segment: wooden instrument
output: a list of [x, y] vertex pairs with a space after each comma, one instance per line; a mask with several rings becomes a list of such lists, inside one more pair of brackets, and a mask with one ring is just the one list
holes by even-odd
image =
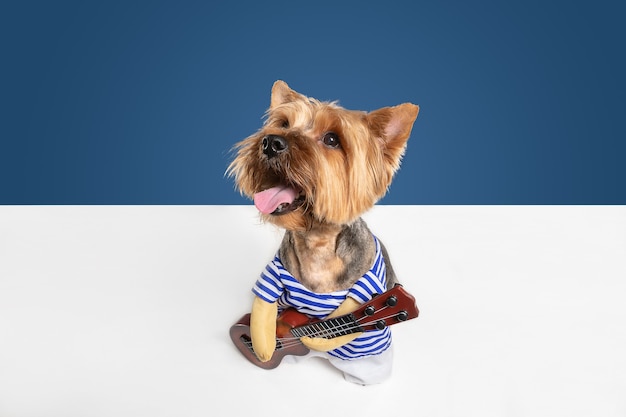
[[321, 337], [329, 339], [339, 336], [360, 332], [365, 332], [373, 330], [382, 330], [388, 326], [409, 320], [417, 317], [419, 313], [414, 297], [403, 289], [399, 283], [391, 289], [382, 294], [376, 296], [353, 312], [342, 316], [324, 320], [314, 319], [291, 308], [283, 311], [277, 318], [276, 339], [276, 349], [271, 359], [266, 362], [261, 362], [254, 352], [250, 335], [250, 314], [246, 314], [230, 328], [230, 336], [234, 344], [249, 361], [258, 366], [265, 369], [272, 369], [277, 367], [286, 355], [305, 356], [310, 350], [299, 341], [302, 336], [315, 337]]

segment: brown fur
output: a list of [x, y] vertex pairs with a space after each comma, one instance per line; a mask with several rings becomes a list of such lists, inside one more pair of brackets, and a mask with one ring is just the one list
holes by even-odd
[[[407, 103], [394, 107], [387, 107], [369, 113], [344, 109], [334, 102], [321, 102], [292, 91], [283, 81], [277, 81], [272, 90], [272, 98], [266, 121], [262, 129], [236, 145], [238, 155], [228, 168], [229, 175], [234, 175], [238, 190], [249, 197], [280, 182], [295, 184], [302, 188], [306, 197], [305, 208], [280, 216], [263, 215], [264, 219], [288, 230], [309, 230], [318, 223], [347, 224], [355, 220], [385, 194], [393, 175], [398, 168], [418, 110], [417, 106]], [[268, 134], [282, 135], [286, 138], [292, 150], [275, 161], [268, 162], [260, 147], [261, 139]], [[341, 149], [327, 149], [320, 140], [325, 132], [336, 132], [341, 140]]]
[[[360, 216], [374, 205], [386, 192], [403, 156], [412, 127], [419, 110], [418, 106], [408, 103], [379, 109], [369, 113], [344, 109], [335, 102], [322, 102], [293, 91], [282, 81], [277, 81], [272, 88], [271, 102], [265, 123], [260, 130], [236, 145], [237, 155], [228, 169], [241, 193], [251, 198], [257, 193], [278, 185], [289, 186], [300, 191], [302, 204], [284, 214], [262, 214], [262, 219], [287, 230], [279, 251], [282, 262], [295, 278], [314, 292], [325, 293], [349, 288], [371, 267], [375, 254], [375, 246], [371, 233]], [[287, 145], [287, 150], [270, 158], [263, 151], [263, 140], [269, 135], [281, 136]], [[383, 246], [388, 283], [396, 280], [386, 250]], [[339, 138], [339, 147], [332, 147], [324, 143], [324, 137], [331, 131]], [[267, 338], [271, 339], [272, 326], [267, 322]], [[255, 345], [257, 355], [262, 348]]]

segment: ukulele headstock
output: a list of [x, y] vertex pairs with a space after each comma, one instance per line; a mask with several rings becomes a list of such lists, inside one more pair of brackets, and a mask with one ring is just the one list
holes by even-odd
[[352, 313], [362, 329], [366, 331], [371, 330], [381, 330], [388, 326], [409, 320], [418, 317], [419, 311], [415, 303], [415, 299], [412, 295], [405, 291], [401, 284], [396, 284], [393, 288], [382, 294], [376, 296]]

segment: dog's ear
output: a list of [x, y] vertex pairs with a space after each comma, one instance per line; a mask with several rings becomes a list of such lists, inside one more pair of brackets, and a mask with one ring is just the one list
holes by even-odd
[[409, 103], [405, 103], [397, 106], [381, 108], [372, 112], [367, 115], [368, 124], [370, 129], [383, 141], [384, 152], [388, 162], [397, 167], [404, 152], [414, 123], [419, 112], [419, 106]]
[[281, 80], [279, 80], [274, 83], [272, 88], [271, 97], [270, 110], [282, 104], [304, 99], [305, 97], [290, 88], [287, 83]]

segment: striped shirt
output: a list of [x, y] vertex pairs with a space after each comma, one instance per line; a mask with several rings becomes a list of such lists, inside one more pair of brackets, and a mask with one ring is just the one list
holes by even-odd
[[[386, 270], [380, 243], [375, 236], [376, 254], [372, 267], [349, 289], [327, 293], [316, 293], [309, 290], [298, 281], [284, 267], [278, 255], [267, 265], [252, 290], [255, 295], [269, 303], [278, 302], [280, 311], [289, 307], [315, 318], [323, 319], [337, 308], [347, 297], [351, 297], [362, 304], [372, 299], [373, 295], [382, 293], [386, 291]], [[391, 345], [391, 334], [388, 327], [382, 330], [367, 331], [360, 337], [334, 350], [327, 352], [331, 355], [343, 359], [354, 359], [381, 353]]]

